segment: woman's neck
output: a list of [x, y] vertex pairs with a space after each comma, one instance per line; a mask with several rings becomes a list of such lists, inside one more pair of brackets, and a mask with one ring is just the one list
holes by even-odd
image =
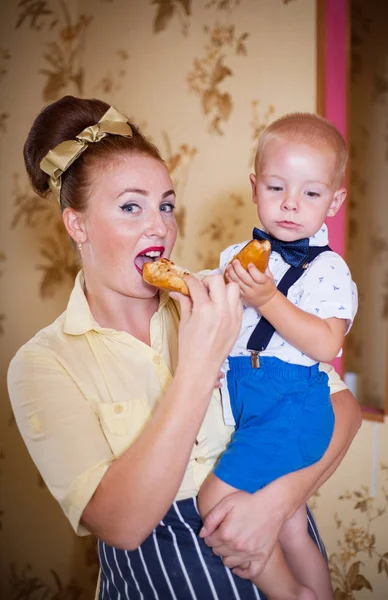
[[90, 284], [89, 281], [85, 283], [85, 294], [92, 314], [97, 323], [102, 327], [127, 332], [148, 345], [150, 345], [150, 322], [152, 317], [157, 310], [159, 305], [159, 296], [157, 295], [151, 298], [140, 298], [124, 296], [118, 292]]

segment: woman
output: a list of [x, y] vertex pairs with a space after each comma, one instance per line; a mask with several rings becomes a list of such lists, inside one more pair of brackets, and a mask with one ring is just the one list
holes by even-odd
[[[35, 191], [43, 196], [50, 192], [61, 204], [65, 227], [79, 250], [83, 269], [78, 275], [66, 311], [19, 350], [9, 367], [8, 386], [17, 422], [30, 453], [46, 483], [78, 534], [94, 533], [98, 537], [101, 568], [99, 600], [143, 598], [207, 599], [263, 598], [248, 580], [253, 575], [250, 560], [265, 565], [282, 525], [339, 464], [360, 424], [359, 411], [353, 398], [329, 367], [336, 426], [331, 445], [320, 463], [275, 481], [256, 494], [236, 493], [212, 509], [202, 529], [195, 502], [198, 489], [230, 438], [231, 430], [223, 424], [218, 390], [214, 391], [219, 370], [239, 331], [241, 311], [237, 287], [214, 275], [201, 281], [187, 277], [191, 297], [169, 297], [142, 281], [142, 267], [145, 261], [171, 254], [176, 236], [174, 186], [156, 148], [124, 117], [101, 101], [76, 99], [68, 96], [42, 110], [33, 124], [24, 148], [26, 167]], [[321, 543], [311, 520], [311, 534]]]

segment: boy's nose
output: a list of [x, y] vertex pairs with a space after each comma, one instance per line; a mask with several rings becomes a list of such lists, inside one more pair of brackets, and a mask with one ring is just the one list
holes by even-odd
[[285, 197], [282, 203], [282, 208], [285, 210], [292, 211], [296, 211], [298, 208], [299, 204], [298, 199], [296, 195], [290, 193]]

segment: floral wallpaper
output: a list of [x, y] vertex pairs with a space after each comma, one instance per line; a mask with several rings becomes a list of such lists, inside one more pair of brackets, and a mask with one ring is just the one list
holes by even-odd
[[[284, 113], [297, 110], [313, 111], [316, 104], [315, 30], [316, 8], [314, 0], [102, 0], [8, 0], [0, 5], [0, 143], [1, 203], [0, 284], [3, 288], [0, 303], [1, 382], [0, 461], [0, 544], [6, 551], [0, 565], [1, 597], [7, 600], [85, 600], [93, 598], [99, 568], [94, 537], [77, 538], [45, 487], [24, 446], [12, 416], [5, 383], [6, 367], [19, 346], [64, 311], [78, 265], [64, 231], [57, 205], [37, 197], [29, 186], [22, 162], [22, 145], [36, 113], [46, 104], [66, 94], [102, 98], [130, 116], [158, 144], [174, 181], [179, 202], [177, 215], [179, 236], [173, 257], [191, 270], [216, 266], [220, 250], [232, 242], [249, 238], [256, 212], [250, 198], [249, 176], [258, 137], [268, 122]], [[377, 425], [381, 440], [376, 459], [382, 465], [377, 482], [369, 490], [375, 456], [367, 452], [377, 434], [373, 424], [367, 423], [340, 469], [312, 500], [330, 555], [336, 598], [380, 598], [387, 581], [387, 495], [384, 487], [388, 461], [385, 424]], [[373, 79], [377, 107], [386, 99], [385, 73], [378, 71]], [[376, 242], [383, 264], [385, 231], [380, 232]], [[362, 46], [369, 23], [365, 16], [360, 22]], [[354, 149], [362, 155], [365, 150], [361, 136]], [[368, 176], [359, 170], [359, 184], [362, 189]], [[359, 69], [365, 69], [361, 52]]]

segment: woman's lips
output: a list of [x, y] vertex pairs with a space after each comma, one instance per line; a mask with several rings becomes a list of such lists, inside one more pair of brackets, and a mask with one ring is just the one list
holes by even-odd
[[135, 256], [134, 263], [135, 267], [141, 276], [142, 274], [143, 267], [146, 262], [148, 262], [160, 259], [162, 257], [166, 247], [160, 246], [152, 246], [144, 249]]

